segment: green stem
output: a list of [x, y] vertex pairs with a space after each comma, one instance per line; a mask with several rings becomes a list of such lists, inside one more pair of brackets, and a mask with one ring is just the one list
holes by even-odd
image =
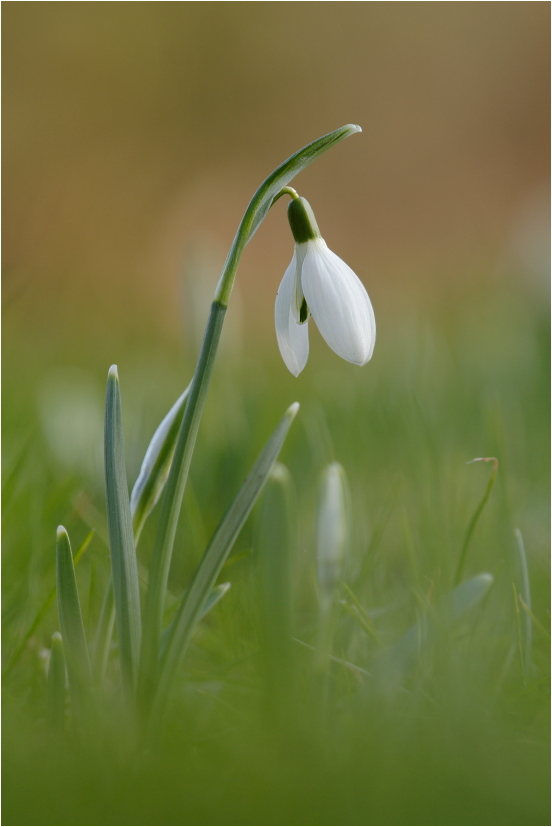
[[151, 564], [145, 607], [143, 635], [138, 687], [140, 701], [147, 706], [154, 689], [157, 675], [159, 640], [161, 633], [167, 582], [177, 525], [188, 474], [224, 319], [226, 306], [215, 300], [212, 304], [202, 346], [178, 438], [170, 471], [162, 501], [155, 544]]
[[282, 188], [278, 194], [273, 198], [271, 205], [272, 206], [283, 196], [287, 194], [294, 200], [300, 198], [297, 192], [294, 188], [286, 186]]

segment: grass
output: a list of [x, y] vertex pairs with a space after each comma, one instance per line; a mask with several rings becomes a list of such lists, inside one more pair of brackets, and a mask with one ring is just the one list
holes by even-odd
[[[379, 337], [372, 363], [362, 369], [343, 363], [316, 338], [308, 367], [298, 381], [287, 376], [274, 347], [251, 346], [239, 366], [216, 365], [177, 534], [168, 590], [180, 595], [187, 586], [204, 547], [285, 408], [297, 398], [302, 406], [279, 459], [289, 468], [293, 487], [290, 544], [292, 634], [297, 640], [283, 668], [284, 678], [268, 706], [263, 621], [270, 592], [261, 566], [267, 520], [261, 498], [218, 578], [232, 586], [198, 627], [187, 652], [162, 741], [145, 755], [126, 747], [119, 737], [118, 667], [114, 647], [107, 666], [104, 746], [87, 747], [69, 732], [63, 745], [49, 736], [45, 662], [58, 621], [55, 602], [45, 612], [4, 682], [4, 824], [547, 824], [549, 817], [549, 561], [549, 486], [548, 321], [538, 300], [522, 288], [490, 286], [453, 303], [395, 316], [385, 305], [378, 315]], [[85, 632], [91, 643], [110, 569], [102, 475], [56, 455], [46, 437], [45, 417], [57, 414], [36, 406], [36, 387], [48, 372], [38, 348], [36, 360], [6, 368], [4, 383], [4, 669], [55, 585], [55, 529], [65, 524], [75, 550], [96, 530], [76, 568]], [[351, 491], [352, 539], [344, 565], [326, 684], [326, 708], [312, 702], [320, 694], [313, 662], [317, 642], [316, 511], [320, 477], [331, 460], [344, 466]], [[163, 351], [167, 379], [137, 414], [136, 397], [142, 366], [131, 349], [118, 359], [130, 485], [154, 428], [190, 380], [189, 360], [158, 337], [150, 345]], [[495, 581], [484, 597], [453, 622], [443, 611], [465, 548], [463, 581], [488, 571]], [[101, 385], [110, 363], [85, 348], [71, 359]], [[159, 506], [145, 525], [138, 547], [139, 563], [147, 567]], [[466, 543], [466, 538], [488, 486], [493, 463], [466, 464], [477, 457], [498, 457], [497, 479]], [[520, 531], [527, 560], [529, 596], [515, 529]], [[407, 630], [413, 644], [403, 658]], [[519, 652], [529, 639], [532, 653]]]

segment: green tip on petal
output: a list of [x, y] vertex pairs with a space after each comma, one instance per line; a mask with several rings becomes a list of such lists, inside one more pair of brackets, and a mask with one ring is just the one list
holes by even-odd
[[288, 220], [296, 243], [303, 243], [321, 237], [317, 222], [312, 209], [308, 201], [301, 196], [290, 201], [288, 205]]

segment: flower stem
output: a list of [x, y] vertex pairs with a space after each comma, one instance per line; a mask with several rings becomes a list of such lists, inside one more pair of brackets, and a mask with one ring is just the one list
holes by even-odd
[[138, 702], [143, 712], [147, 711], [156, 688], [159, 664], [159, 644], [168, 577], [177, 525], [187, 478], [225, 315], [241, 256], [245, 247], [275, 201], [284, 193], [296, 198], [298, 194], [287, 184], [301, 171], [324, 152], [345, 138], [362, 130], [357, 125], [348, 124], [308, 144], [277, 167], [259, 187], [248, 206], [231, 246], [217, 286], [186, 408], [181, 425], [168, 479], [163, 495], [157, 533], [151, 562], [148, 589], [146, 597], [137, 688]]
[[278, 194], [273, 198], [271, 205], [272, 206], [283, 196], [287, 194], [294, 200], [299, 198], [299, 195], [295, 189], [287, 186], [282, 188]]
[[158, 651], [168, 576], [178, 519], [190, 465], [225, 315], [226, 306], [215, 300], [212, 304], [202, 346], [177, 442], [174, 456], [162, 501], [157, 533], [152, 558], [145, 606], [144, 625], [138, 687], [139, 701], [147, 706], [156, 682], [158, 659]]

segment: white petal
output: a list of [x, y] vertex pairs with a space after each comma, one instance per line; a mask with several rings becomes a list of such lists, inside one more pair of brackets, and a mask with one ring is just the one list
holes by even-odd
[[303, 263], [301, 276], [302, 288], [312, 315], [322, 335], [328, 344], [339, 356], [355, 364], [363, 365], [371, 358], [374, 348], [376, 332], [375, 318], [370, 300], [363, 285], [351, 268], [329, 249], [322, 239], [306, 242], [307, 251]]
[[275, 324], [278, 343], [283, 360], [292, 374], [298, 376], [305, 366], [308, 358], [309, 347], [307, 323], [303, 324], [297, 324], [292, 311], [292, 300], [295, 301], [297, 259], [295, 251], [293, 258], [284, 275], [277, 294], [275, 306]]

